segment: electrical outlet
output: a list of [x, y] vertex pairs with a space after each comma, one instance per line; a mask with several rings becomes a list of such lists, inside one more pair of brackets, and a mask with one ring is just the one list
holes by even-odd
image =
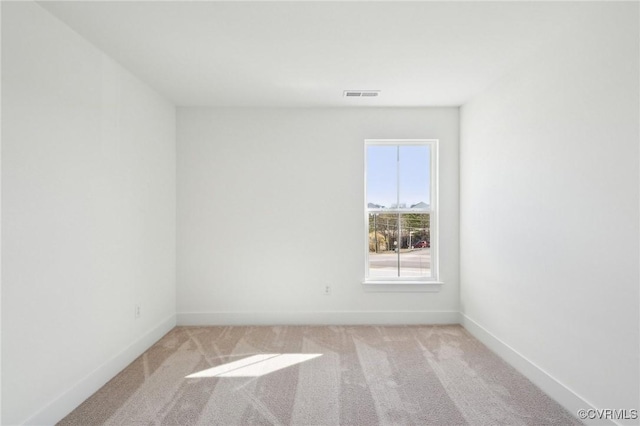
[[135, 319], [139, 319], [141, 315], [141, 309], [140, 304], [136, 304], [134, 309], [134, 313]]
[[331, 286], [329, 285], [325, 285], [324, 292], [325, 295], [330, 295], [331, 293]]

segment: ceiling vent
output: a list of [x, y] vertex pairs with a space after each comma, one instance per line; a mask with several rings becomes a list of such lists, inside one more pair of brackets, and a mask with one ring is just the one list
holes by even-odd
[[375, 97], [379, 96], [380, 92], [380, 90], [346, 90], [342, 93], [344, 97]]

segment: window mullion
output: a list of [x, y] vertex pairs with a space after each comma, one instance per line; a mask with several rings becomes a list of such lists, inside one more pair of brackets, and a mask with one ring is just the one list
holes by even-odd
[[[397, 217], [397, 240], [396, 238], [397, 246], [397, 276], [400, 277], [401, 276], [400, 261], [401, 237], [401, 214], [398, 210]], [[397, 199], [396, 206], [399, 210], [400, 208], [400, 149], [399, 144], [396, 148], [397, 152], [396, 165], [396, 184], [396, 193]]]

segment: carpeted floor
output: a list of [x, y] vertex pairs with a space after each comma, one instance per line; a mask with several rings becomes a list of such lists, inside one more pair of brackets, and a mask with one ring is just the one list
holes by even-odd
[[290, 326], [256, 327], [178, 327], [174, 329], [58, 424], [63, 425], [251, 425], [255, 424], [318, 425], [467, 425], [572, 425], [581, 423], [459, 326]]

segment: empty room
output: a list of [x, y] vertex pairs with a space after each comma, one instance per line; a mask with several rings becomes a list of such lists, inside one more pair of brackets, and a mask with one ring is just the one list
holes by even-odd
[[257, 424], [324, 425], [639, 425], [640, 397], [640, 4], [636, 1], [543, 2], [193, 1], [1, 1], [1, 421], [3, 425], [234, 425]]

